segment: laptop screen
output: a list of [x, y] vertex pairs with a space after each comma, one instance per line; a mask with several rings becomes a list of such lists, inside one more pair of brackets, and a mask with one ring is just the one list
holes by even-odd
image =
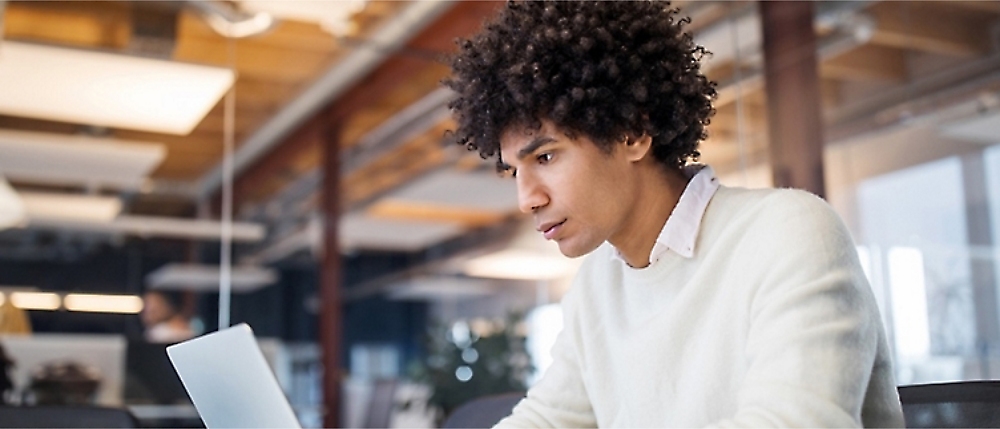
[[271, 428], [276, 427], [297, 428], [301, 427], [288, 401], [263, 355], [249, 326], [241, 324], [167, 347], [167, 353], [203, 421], [208, 428]]

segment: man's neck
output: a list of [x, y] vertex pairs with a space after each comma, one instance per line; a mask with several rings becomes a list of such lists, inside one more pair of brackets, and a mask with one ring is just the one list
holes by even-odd
[[681, 170], [663, 171], [659, 165], [648, 165], [644, 174], [647, 180], [643, 181], [630, 217], [625, 224], [622, 236], [613, 238], [611, 244], [615, 246], [627, 264], [634, 268], [644, 268], [649, 265], [650, 255], [658, 237], [671, 213], [677, 204], [689, 180]]

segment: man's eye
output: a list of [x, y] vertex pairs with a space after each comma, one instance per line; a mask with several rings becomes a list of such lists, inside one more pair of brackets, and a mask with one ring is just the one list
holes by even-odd
[[544, 153], [537, 156], [537, 161], [542, 164], [548, 163], [552, 160], [553, 156], [551, 153]]

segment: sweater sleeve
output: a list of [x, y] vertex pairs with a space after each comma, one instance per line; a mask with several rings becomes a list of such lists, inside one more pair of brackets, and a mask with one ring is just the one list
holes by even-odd
[[862, 407], [876, 357], [881, 323], [873, 295], [860, 267], [853, 244], [845, 227], [826, 203], [809, 194], [793, 191], [780, 193], [764, 213], [761, 228], [751, 236], [757, 245], [755, 266], [765, 267], [749, 281], [758, 282], [749, 303], [750, 315], [746, 345], [747, 372], [737, 398], [738, 410], [731, 418], [714, 423], [714, 427], [860, 427]]
[[574, 288], [563, 298], [564, 329], [558, 336], [552, 350], [553, 361], [543, 377], [527, 392], [527, 396], [514, 408], [510, 416], [500, 421], [495, 427], [500, 428], [541, 428], [570, 427], [575, 428], [598, 427], [582, 378], [581, 364], [578, 358], [576, 340], [579, 331], [577, 327], [575, 297], [580, 288]]

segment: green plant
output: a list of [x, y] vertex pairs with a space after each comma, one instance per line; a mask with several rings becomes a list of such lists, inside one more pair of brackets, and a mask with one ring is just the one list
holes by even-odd
[[469, 329], [466, 322], [457, 322], [456, 326], [436, 323], [429, 328], [425, 339], [426, 357], [422, 362], [411, 367], [411, 376], [417, 380], [429, 384], [434, 391], [428, 402], [442, 411], [442, 416], [447, 415], [461, 404], [477, 397], [493, 394], [527, 390], [526, 379], [533, 369], [530, 357], [525, 347], [526, 338], [522, 331], [522, 316], [518, 313], [512, 313], [504, 320], [476, 323], [477, 329]]

